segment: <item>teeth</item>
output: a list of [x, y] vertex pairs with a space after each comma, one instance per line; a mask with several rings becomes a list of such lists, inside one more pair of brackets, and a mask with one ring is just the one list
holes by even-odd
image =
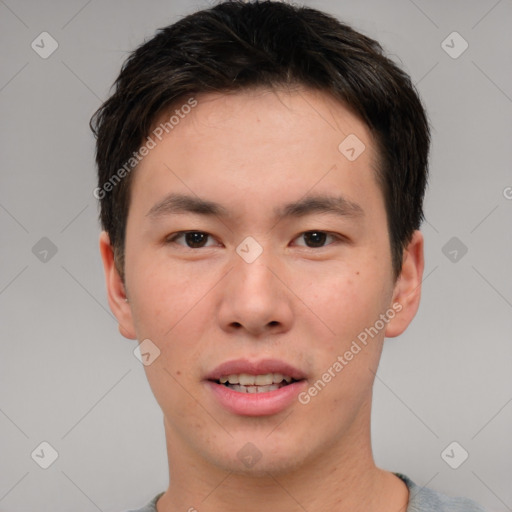
[[257, 378], [253, 375], [245, 374], [241, 374], [239, 375], [238, 376], [238, 383], [241, 385], [247, 386], [251, 386], [255, 384], [255, 379]]
[[292, 379], [291, 377], [283, 375], [279, 373], [270, 373], [259, 375], [239, 374], [233, 374], [228, 376], [224, 376], [219, 379], [220, 383], [224, 384], [228, 383], [233, 385], [250, 386], [269, 386], [273, 384], [280, 384], [283, 380], [287, 383], [291, 383]]
[[278, 389], [283, 386], [275, 384], [271, 385], [265, 386], [254, 386], [232, 385], [228, 386], [234, 391], [245, 393], [261, 393], [273, 391]]
[[269, 373], [269, 374], [255, 376], [254, 380], [254, 384], [258, 386], [263, 386], [270, 385], [274, 382], [273, 378], [273, 374]]

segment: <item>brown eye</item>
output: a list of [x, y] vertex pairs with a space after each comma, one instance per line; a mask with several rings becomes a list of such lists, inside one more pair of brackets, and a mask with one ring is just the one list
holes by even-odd
[[311, 230], [306, 232], [301, 233], [295, 240], [296, 245], [309, 248], [321, 248], [332, 244], [343, 239], [341, 235], [332, 234], [322, 231]]
[[208, 233], [196, 231], [185, 231], [177, 233], [167, 238], [167, 243], [173, 243], [184, 246], [190, 248], [195, 249], [212, 246], [213, 241], [212, 237]]

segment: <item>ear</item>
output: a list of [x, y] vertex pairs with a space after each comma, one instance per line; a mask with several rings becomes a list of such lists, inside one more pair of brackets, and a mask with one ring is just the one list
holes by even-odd
[[406, 249], [404, 249], [402, 269], [394, 288], [392, 304], [393, 308], [397, 313], [393, 319], [387, 324], [385, 335], [387, 337], [395, 337], [403, 333], [414, 317], [418, 309], [421, 295], [421, 288], [424, 265], [424, 242], [422, 233], [416, 229], [413, 234], [412, 238]]
[[100, 251], [104, 269], [109, 306], [119, 323], [119, 330], [122, 335], [129, 339], [136, 339], [135, 328], [134, 330], [131, 307], [127, 300], [125, 286], [114, 262], [114, 252], [110, 242], [109, 236], [104, 230], [100, 236], [99, 243]]

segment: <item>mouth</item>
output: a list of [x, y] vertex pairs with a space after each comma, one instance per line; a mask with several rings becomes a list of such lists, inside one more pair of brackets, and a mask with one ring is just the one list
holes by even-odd
[[241, 393], [263, 393], [275, 391], [292, 383], [299, 381], [292, 378], [291, 376], [278, 373], [270, 373], [255, 375], [244, 373], [239, 374], [234, 374], [223, 376], [214, 382], [225, 386], [234, 391]]
[[297, 399], [299, 392], [307, 387], [306, 374], [281, 360], [265, 360], [253, 362], [245, 359], [240, 359], [223, 363], [205, 377], [205, 381], [212, 396], [221, 407], [234, 414], [242, 416], [266, 416], [279, 413], [291, 406]]

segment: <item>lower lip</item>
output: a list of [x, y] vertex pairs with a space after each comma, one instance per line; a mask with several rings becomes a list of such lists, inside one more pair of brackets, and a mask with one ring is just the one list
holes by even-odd
[[205, 381], [220, 404], [225, 408], [234, 414], [248, 416], [263, 416], [276, 414], [284, 410], [297, 400], [297, 396], [306, 386], [306, 381], [302, 380], [287, 385], [273, 391], [258, 393], [246, 393], [235, 391], [224, 385], [210, 381]]

